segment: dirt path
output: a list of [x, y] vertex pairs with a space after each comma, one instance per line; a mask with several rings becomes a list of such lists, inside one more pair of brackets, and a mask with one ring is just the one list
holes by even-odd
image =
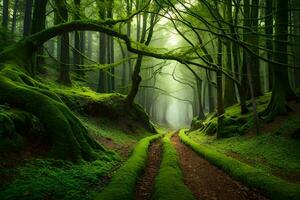
[[156, 175], [157, 175], [159, 169], [161, 157], [161, 150], [162, 152], [161, 145], [161, 141], [159, 140], [151, 144], [149, 149], [148, 158], [147, 164], [144, 172], [141, 177], [136, 186], [136, 189], [135, 200], [150, 200], [154, 184], [154, 180]]
[[172, 138], [172, 141], [179, 154], [181, 166], [183, 172], [185, 184], [190, 188], [197, 200], [201, 199], [210, 200], [262, 200], [266, 199], [257, 192], [246, 187], [240, 183], [234, 180], [222, 171], [198, 155], [192, 150], [181, 142], [177, 134]]

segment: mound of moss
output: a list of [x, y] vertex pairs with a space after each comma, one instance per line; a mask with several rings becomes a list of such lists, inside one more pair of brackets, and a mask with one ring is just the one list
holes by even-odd
[[133, 104], [133, 106], [128, 106], [125, 101], [125, 96], [121, 94], [115, 93], [100, 94], [95, 92], [88, 88], [84, 87], [70, 88], [54, 85], [49, 89], [56, 93], [69, 108], [83, 115], [89, 115], [94, 117], [98, 117], [107, 118], [113, 121], [130, 121], [131, 124], [138, 123], [147, 130], [156, 134], [156, 130], [150, 120], [149, 116], [141, 106], [137, 104]]
[[31, 143], [31, 145], [37, 147], [44, 144], [38, 143], [41, 141], [44, 132], [43, 127], [38, 118], [30, 113], [15, 109], [13, 109], [8, 106], [0, 105], [0, 158], [5, 153], [17, 152], [21, 151], [24, 147], [26, 143]]
[[146, 165], [148, 154], [148, 149], [150, 144], [157, 139], [161, 138], [164, 134], [159, 134], [147, 137], [138, 142], [131, 156], [124, 164], [116, 173], [112, 178], [110, 182], [107, 187], [98, 194], [97, 194], [95, 199], [100, 200], [130, 200], [134, 199], [135, 190], [135, 186], [137, 181], [143, 170]]
[[179, 158], [175, 148], [171, 142], [170, 139], [174, 133], [168, 133], [163, 139], [163, 155], [162, 160], [158, 174], [155, 179], [154, 192], [153, 199], [160, 200], [172, 200], [176, 199], [185, 200], [193, 200], [195, 199], [192, 193], [188, 188], [183, 182], [183, 175], [179, 163]]
[[[223, 138], [227, 138], [239, 135], [243, 135], [248, 130], [254, 126], [254, 123], [252, 111], [252, 106], [250, 102], [247, 104], [249, 112], [241, 115], [240, 109], [240, 105], [237, 104], [226, 108], [223, 116], [222, 130], [220, 130], [220, 135], [217, 137]], [[203, 121], [197, 119], [193, 120], [190, 131], [198, 130], [198, 131], [211, 136], [216, 134], [217, 130], [217, 114], [213, 114], [209, 116]], [[262, 96], [257, 99], [257, 111], [260, 112], [264, 110], [268, 104], [270, 97], [269, 93], [263, 96]]]
[[[78, 117], [70, 110], [56, 93], [50, 90], [44, 85], [27, 75], [27, 73], [17, 66], [8, 64], [0, 66], [0, 89], [1, 93], [0, 100], [0, 105], [8, 105], [10, 108], [25, 112], [30, 114], [32, 119], [37, 118], [45, 131], [43, 137], [44, 140], [49, 142], [50, 149], [49, 152], [49, 156], [58, 159], [70, 160], [76, 162], [84, 160], [94, 160], [103, 156], [110, 152], [105, 149], [90, 136], [86, 128]], [[3, 116], [4, 120], [10, 120], [4, 117]]]

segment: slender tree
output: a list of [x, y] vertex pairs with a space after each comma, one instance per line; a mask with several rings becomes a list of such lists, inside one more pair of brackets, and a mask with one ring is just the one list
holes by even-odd
[[[59, 57], [60, 63], [59, 75], [58, 82], [60, 82], [63, 84], [67, 85], [71, 85], [70, 71], [70, 67], [69, 63], [70, 59], [69, 50], [69, 34], [67, 33], [63, 33], [60, 37], [60, 53]], [[65, 0], [55, 0], [56, 11], [57, 15], [57, 21], [60, 23], [67, 22], [68, 20], [68, 12]]]
[[25, 9], [24, 20], [23, 31], [23, 35], [24, 37], [30, 35], [31, 24], [32, 18], [32, 12], [33, 0], [25, 0]]
[[3, 6], [2, 15], [3, 13], [2, 20], [2, 26], [7, 28], [8, 26], [9, 10], [9, 0], [3, 0]]

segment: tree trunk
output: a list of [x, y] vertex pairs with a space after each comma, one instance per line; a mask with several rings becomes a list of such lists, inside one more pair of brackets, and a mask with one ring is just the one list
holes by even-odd
[[[78, 80], [82, 80], [84, 76], [84, 74], [81, 64], [82, 66], [82, 58], [81, 53], [83, 53], [81, 46], [82, 32], [78, 31], [75, 31], [74, 34], [74, 46], [75, 48], [73, 50], [73, 59], [74, 69], [76, 73], [76, 77]], [[74, 10], [74, 20], [78, 20], [80, 19], [81, 9], [81, 0], [74, 0], [75, 9]]]
[[222, 64], [222, 42], [219, 38], [218, 40], [218, 50], [217, 63], [220, 70], [217, 70], [216, 77], [217, 81], [217, 138], [219, 138], [222, 136], [223, 122], [224, 107], [223, 96], [223, 91], [222, 74], [222, 70], [221, 72]]
[[[226, 77], [225, 78], [224, 99], [224, 106], [227, 107], [233, 105], [238, 102], [237, 101], [235, 91], [235, 86], [234, 82], [230, 79]], [[232, 61], [232, 56], [231, 49], [232, 51], [232, 46], [231, 42], [227, 42], [226, 47], [226, 61], [227, 59], [226, 68], [228, 73], [232, 73], [233, 72]], [[226, 21], [227, 19], [230, 24], [233, 24], [232, 13], [232, 0], [227, 0], [226, 9]], [[232, 31], [229, 32], [232, 34]], [[234, 36], [234, 35], [235, 34], [231, 35]]]
[[288, 1], [284, 0], [277, 0], [276, 3], [276, 13], [275, 36], [275, 44], [274, 61], [279, 64], [274, 64], [273, 71], [273, 80], [272, 95], [271, 100], [268, 106], [264, 112], [262, 112], [262, 115], [266, 116], [268, 120], [272, 120], [277, 115], [282, 114], [286, 114], [289, 110], [287, 104], [287, 100], [291, 100], [297, 98], [289, 83], [288, 68], [283, 65], [288, 65], [288, 56], [287, 54], [288, 50], [287, 46], [288, 38], [288, 24], [289, 20], [288, 13]]
[[203, 108], [202, 99], [201, 101], [202, 97], [201, 99], [202, 95], [202, 81], [196, 78], [197, 85], [198, 95], [198, 105], [199, 103], [198, 107], [199, 105], [198, 116], [197, 114], [198, 119], [202, 119], [201, 120], [205, 119], [205, 116]]
[[[48, 0], [35, 0], [34, 4], [32, 21], [31, 24], [32, 24], [31, 29], [31, 33], [33, 34], [45, 29], [46, 15], [46, 8]], [[40, 47], [33, 57], [33, 61], [34, 73], [37, 71], [38, 72], [43, 73], [45, 72], [45, 68], [44, 70], [41, 65], [44, 63], [43, 55], [44, 51], [43, 52], [43, 47]]]
[[[70, 67], [69, 63], [70, 61], [69, 48], [69, 33], [65, 33], [60, 36], [60, 52], [59, 59], [61, 63], [60, 66], [58, 82], [59, 82], [66, 85], [71, 85], [70, 71]], [[57, 21], [61, 23], [64, 22], [68, 21], [68, 13], [65, 0], [55, 0], [55, 3], [57, 15]]]
[[15, 0], [14, 4], [13, 15], [11, 28], [11, 32], [13, 33], [15, 32], [17, 17], [17, 13], [19, 6], [19, 0]]
[[[132, 106], [133, 102], [134, 104], [134, 99], [137, 94], [140, 83], [142, 79], [140, 75], [141, 66], [142, 62], [143, 56], [139, 55], [135, 65], [133, 74], [132, 76], [132, 80], [131, 89], [129, 93], [126, 98], [126, 101], [129, 106]], [[149, 30], [148, 35], [146, 40], [147, 24], [148, 14], [146, 11], [143, 15], [143, 25], [141, 38], [140, 43], [144, 43], [147, 47], [150, 43], [152, 38], [154, 26], [155, 24], [154, 22], [156, 14], [154, 13], [152, 13], [151, 18]], [[159, 12], [158, 10], [157, 13]]]
[[[100, 33], [99, 42], [99, 63], [101, 64], [105, 64], [107, 61], [107, 43], [106, 34], [102, 33]], [[107, 86], [107, 75], [103, 69], [100, 69], [99, 72], [98, 86], [97, 91], [101, 93], [102, 93], [106, 92]], [[104, 0], [100, 0], [98, 4], [99, 11], [99, 15], [100, 19], [104, 20], [106, 17], [106, 6], [104, 2]]]
[[[243, 49], [243, 60], [241, 72], [241, 87], [242, 95], [244, 95], [244, 97], [243, 97], [245, 100], [250, 99], [250, 94], [249, 83], [247, 75], [247, 65], [249, 64], [248, 59], [248, 54], [245, 49], [244, 51]], [[249, 28], [251, 24], [250, 15], [250, 5], [249, 0], [244, 0], [244, 7], [243, 5], [244, 11], [244, 17], [243, 26], [245, 27], [243, 30], [243, 42], [248, 43], [249, 38], [248, 33], [250, 31], [245, 28]]]
[[[265, 33], [267, 35], [266, 42], [266, 47], [268, 51], [267, 54], [267, 58], [268, 60], [272, 60], [273, 59], [272, 54], [273, 56], [273, 42], [272, 38], [273, 34], [273, 0], [266, 0], [265, 17], [266, 15], [265, 24], [265, 28], [266, 26]], [[268, 70], [269, 76], [269, 90], [271, 90], [272, 86], [272, 69], [273, 67], [271, 63], [267, 63]]]
[[254, 96], [257, 97], [262, 95], [261, 89], [260, 72], [260, 62], [258, 57], [256, 56], [257, 55], [259, 55], [259, 49], [257, 48], [259, 45], [259, 37], [257, 33], [258, 31], [258, 22], [259, 4], [259, 0], [252, 0], [251, 6], [251, 15], [250, 13], [251, 21], [251, 25], [250, 27], [253, 34], [250, 34], [248, 40], [251, 45], [254, 45], [250, 47], [250, 48], [256, 55], [250, 55], [248, 55], [250, 59], [248, 60], [249, 62], [250, 67], [252, 76]]
[[9, 11], [9, 0], [3, 0], [3, 5], [2, 16], [3, 14], [2, 19], [2, 26], [6, 28], [8, 27]]
[[293, 64], [299, 69], [295, 69], [295, 86], [298, 87], [300, 86], [300, 56], [299, 58], [300, 52], [300, 25], [299, 27], [300, 19], [300, 1], [298, 0], [293, 0], [292, 2], [292, 6], [294, 10], [293, 14], [293, 18], [294, 24], [293, 22], [294, 28], [294, 35], [296, 35], [295, 39], [294, 40], [295, 45], [293, 46], [294, 56], [295, 63]]
[[26, 0], [25, 7], [24, 23], [23, 26], [23, 35], [24, 37], [30, 35], [31, 22], [32, 18], [32, 10], [33, 0]]

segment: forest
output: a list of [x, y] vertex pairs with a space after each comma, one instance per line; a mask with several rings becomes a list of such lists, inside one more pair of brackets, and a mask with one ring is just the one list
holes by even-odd
[[300, 200], [300, 0], [0, 0], [0, 200], [217, 200]]

